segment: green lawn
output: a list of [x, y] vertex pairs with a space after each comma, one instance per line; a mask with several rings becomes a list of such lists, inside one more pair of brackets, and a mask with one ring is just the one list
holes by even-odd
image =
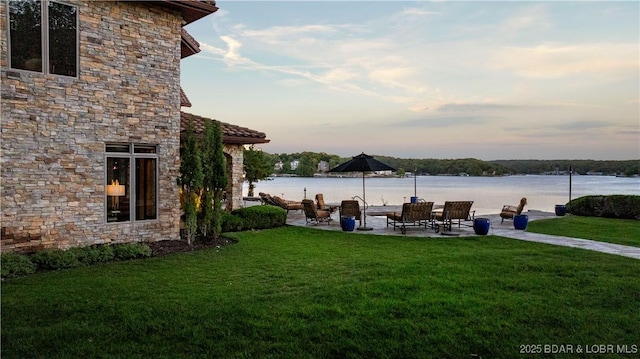
[[631, 246], [640, 247], [640, 220], [615, 219], [595, 217], [586, 217], [569, 215], [567, 216], [529, 222], [527, 230], [531, 232], [563, 236], [593, 240]]
[[2, 358], [328, 358], [470, 358], [473, 353], [486, 358], [547, 358], [551, 355], [520, 354], [525, 345], [574, 344], [639, 345], [640, 261], [591, 251], [560, 247], [489, 236], [466, 238], [421, 238], [334, 232], [301, 227], [284, 228], [232, 234], [240, 241], [234, 245], [210, 250], [40, 274], [2, 282]]

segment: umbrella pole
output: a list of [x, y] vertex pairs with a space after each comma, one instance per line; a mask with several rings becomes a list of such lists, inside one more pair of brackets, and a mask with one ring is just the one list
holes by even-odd
[[363, 171], [363, 212], [364, 222], [363, 226], [356, 228], [359, 230], [370, 230], [374, 229], [370, 227], [367, 227], [366, 220], [366, 210], [367, 204], [366, 200], [365, 187], [365, 171]]
[[416, 175], [417, 169], [418, 168], [414, 167], [414, 173], [413, 171], [414, 177], [414, 197], [418, 198], [417, 197], [417, 188]]

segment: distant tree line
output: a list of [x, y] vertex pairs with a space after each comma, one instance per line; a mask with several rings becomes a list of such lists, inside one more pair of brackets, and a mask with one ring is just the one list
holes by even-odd
[[[328, 162], [328, 168], [330, 169], [347, 160], [337, 155], [331, 155], [326, 153], [306, 152], [300, 152], [302, 153], [278, 154], [268, 154], [267, 157], [271, 163], [273, 169], [276, 163], [282, 162], [283, 166], [281, 170], [274, 170], [274, 173], [279, 174], [290, 174], [305, 177], [310, 177], [318, 172], [318, 164], [322, 161]], [[294, 169], [291, 168], [291, 163], [296, 160], [299, 161], [298, 166]]]
[[570, 166], [575, 174], [585, 175], [589, 173], [601, 173], [605, 175], [625, 175], [630, 176], [640, 174], [640, 160], [625, 160], [621, 161], [605, 160], [498, 160], [490, 162], [510, 168], [513, 173], [536, 174], [547, 173], [557, 171], [568, 173]]
[[498, 176], [510, 173], [510, 169], [502, 165], [472, 158], [456, 159], [406, 159], [383, 156], [374, 156], [379, 160], [396, 168], [401, 174], [407, 172], [415, 172], [419, 175], [454, 175], [467, 174], [471, 176]]
[[[503, 160], [485, 161], [473, 158], [455, 159], [406, 159], [379, 155], [374, 155], [375, 158], [397, 169], [399, 175], [415, 172], [419, 175], [454, 175], [467, 174], [471, 176], [498, 176], [510, 174], [537, 174], [557, 172], [561, 173], [570, 171], [568, 167], [572, 166], [574, 173], [584, 175], [590, 172], [595, 173], [625, 175], [630, 176], [640, 174], [640, 160], [627, 160], [623, 161], [603, 160]], [[273, 169], [276, 163], [282, 162], [282, 169], [272, 171], [276, 174], [287, 174], [308, 177], [318, 173], [318, 164], [322, 161], [328, 162], [328, 168], [332, 168], [351, 159], [351, 157], [341, 157], [333, 154], [310, 152], [302, 152], [298, 153], [281, 153], [271, 154], [265, 153], [265, 159]], [[295, 160], [299, 161], [297, 168], [291, 169], [291, 163]]]

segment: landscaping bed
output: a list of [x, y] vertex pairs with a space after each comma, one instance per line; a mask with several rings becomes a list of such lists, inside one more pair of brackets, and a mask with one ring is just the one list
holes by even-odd
[[212, 248], [218, 248], [237, 243], [237, 241], [233, 239], [222, 237], [215, 239], [211, 239], [209, 240], [197, 239], [190, 246], [186, 240], [180, 240], [178, 241], [166, 240], [148, 243], [154, 257], [175, 253], [186, 252], [203, 249]]

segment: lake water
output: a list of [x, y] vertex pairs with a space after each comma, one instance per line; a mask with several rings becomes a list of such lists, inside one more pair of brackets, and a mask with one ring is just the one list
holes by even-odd
[[[522, 197], [529, 199], [526, 209], [553, 212], [556, 204], [566, 204], [569, 200], [569, 176], [526, 175], [522, 176], [488, 177], [428, 176], [419, 176], [415, 178], [415, 194], [420, 198], [440, 204], [449, 201], [461, 200], [474, 201], [473, 210], [478, 214], [498, 214], [504, 204], [517, 205]], [[323, 193], [326, 203], [336, 203], [354, 196], [363, 196], [363, 178], [317, 178], [295, 177], [276, 177], [275, 179], [256, 183], [255, 194], [263, 192], [282, 197], [289, 200], [300, 200], [306, 197], [313, 199], [316, 193]], [[572, 185], [571, 195], [573, 199], [586, 195], [628, 194], [640, 195], [640, 178], [629, 178], [610, 176], [575, 176], [571, 178]], [[365, 179], [366, 200], [369, 205], [382, 206], [384, 201], [389, 205], [400, 205], [405, 202], [409, 202], [414, 193], [414, 178], [370, 178]], [[248, 183], [246, 181], [242, 190], [245, 197], [248, 191]]]

